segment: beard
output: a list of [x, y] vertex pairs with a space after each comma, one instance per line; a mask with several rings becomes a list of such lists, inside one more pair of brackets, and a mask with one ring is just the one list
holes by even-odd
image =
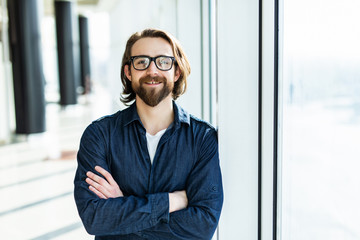
[[[132, 87], [137, 96], [138, 96], [148, 105], [152, 107], [156, 106], [165, 98], [171, 93], [174, 87], [173, 83], [172, 85], [168, 84], [167, 79], [163, 77], [157, 77], [145, 76], [147, 77], [140, 78], [139, 81], [139, 85], [136, 86], [133, 82]], [[154, 88], [152, 89], [147, 89], [143, 86], [148, 82], [152, 82], [152, 81], [156, 83], [159, 82], [163, 84], [163, 85], [162, 89], [158, 90]]]

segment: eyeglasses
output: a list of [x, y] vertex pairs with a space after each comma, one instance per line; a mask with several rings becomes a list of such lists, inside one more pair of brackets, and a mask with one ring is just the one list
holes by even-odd
[[129, 58], [132, 63], [133, 67], [137, 70], [143, 70], [147, 69], [150, 65], [151, 61], [154, 61], [155, 64], [158, 69], [162, 71], [167, 71], [171, 69], [175, 60], [175, 57], [169, 56], [159, 56], [155, 57], [143, 56], [133, 56]]

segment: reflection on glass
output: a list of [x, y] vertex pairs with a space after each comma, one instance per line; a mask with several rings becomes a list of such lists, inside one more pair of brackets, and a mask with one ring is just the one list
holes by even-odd
[[360, 14], [360, 1], [356, 0], [337, 1], [333, 0], [286, 0], [283, 4], [283, 41], [284, 45], [283, 66], [282, 139], [282, 156], [281, 207], [281, 240], [360, 240], [360, 102]]

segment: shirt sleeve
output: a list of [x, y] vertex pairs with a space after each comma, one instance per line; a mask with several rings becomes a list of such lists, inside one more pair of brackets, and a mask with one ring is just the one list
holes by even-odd
[[186, 190], [188, 199], [188, 208], [171, 213], [168, 222], [162, 222], [151, 228], [143, 231], [143, 235], [151, 239], [211, 239], [216, 229], [219, 219], [223, 202], [223, 195], [222, 178], [219, 163], [217, 132], [213, 129], [208, 129], [199, 148], [199, 157], [187, 181], [187, 186]]
[[123, 235], [140, 232], [140, 231], [154, 227], [159, 223], [169, 221], [169, 202], [168, 193], [161, 193], [149, 194], [144, 197], [129, 196], [116, 198], [105, 199], [101, 199], [88, 189], [89, 185], [85, 182], [86, 176], [86, 172], [93, 170], [96, 165], [101, 166], [111, 173], [106, 160], [107, 151], [106, 134], [98, 129], [96, 124], [91, 124], [85, 131], [81, 139], [80, 146], [77, 157], [78, 165], [74, 181], [74, 195], [79, 214], [85, 228], [89, 234], [98, 236], [107, 235]]

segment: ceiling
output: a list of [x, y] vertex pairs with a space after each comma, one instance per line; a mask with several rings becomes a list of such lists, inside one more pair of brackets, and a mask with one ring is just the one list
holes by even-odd
[[[76, 9], [77, 13], [83, 15], [87, 15], [94, 12], [109, 12], [122, 0], [38, 0], [40, 4], [43, 3], [43, 10], [45, 15], [48, 16], [53, 16], [54, 14], [54, 2], [57, 1], [68, 1], [72, 2], [76, 4]], [[1, 34], [3, 26], [3, 24], [7, 22], [8, 21], [7, 17], [6, 8], [4, 9], [3, 3], [5, 5], [6, 5], [6, 1], [13, 1], [11, 0], [2, 1], [0, 0], [0, 42], [1, 40]]]
[[54, 2], [57, 1], [70, 1], [76, 4], [76, 9], [79, 14], [86, 14], [90, 12], [100, 12], [104, 11], [107, 12], [111, 10], [120, 0], [43, 0], [44, 4], [44, 14], [47, 15], [54, 15]]

